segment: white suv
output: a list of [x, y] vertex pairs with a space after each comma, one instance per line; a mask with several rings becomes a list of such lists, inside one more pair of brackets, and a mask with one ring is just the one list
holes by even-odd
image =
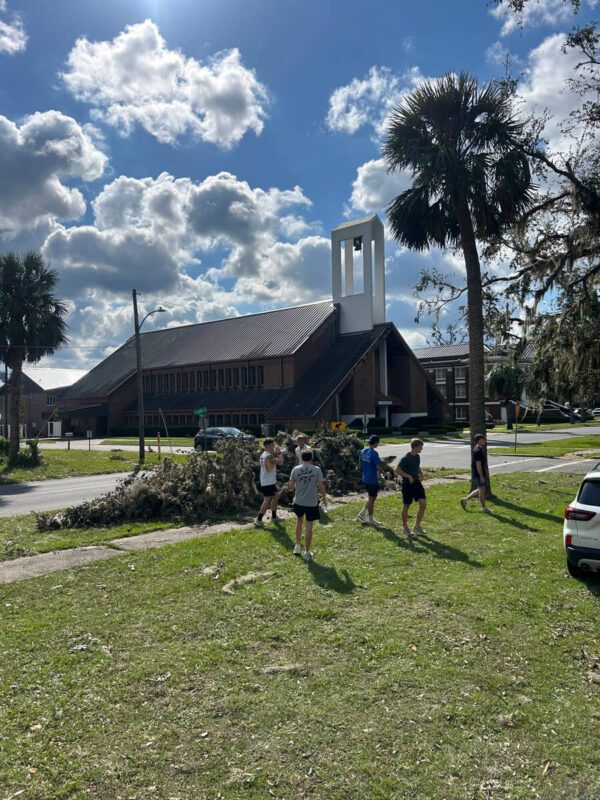
[[600, 570], [600, 463], [586, 475], [579, 489], [576, 499], [565, 509], [563, 535], [567, 561], [567, 568], [572, 577], [580, 577]]

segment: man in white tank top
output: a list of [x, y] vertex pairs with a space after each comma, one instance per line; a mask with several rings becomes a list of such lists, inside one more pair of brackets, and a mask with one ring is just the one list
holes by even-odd
[[267, 437], [263, 441], [264, 450], [260, 458], [260, 490], [264, 498], [257, 517], [254, 523], [255, 527], [264, 528], [263, 517], [267, 510], [271, 508], [272, 518], [273, 521], [277, 520], [277, 515], [278, 495], [276, 483], [276, 474], [277, 466], [283, 465], [283, 457], [281, 453], [280, 448], [275, 445], [273, 438]]

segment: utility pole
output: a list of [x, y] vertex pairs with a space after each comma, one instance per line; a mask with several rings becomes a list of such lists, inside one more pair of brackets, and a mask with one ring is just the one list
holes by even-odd
[[145, 460], [145, 438], [144, 415], [143, 383], [142, 376], [141, 346], [140, 333], [140, 327], [138, 318], [137, 295], [136, 289], [132, 289], [132, 293], [134, 316], [136, 359], [137, 394], [138, 408], [139, 453], [139, 463], [143, 464]]

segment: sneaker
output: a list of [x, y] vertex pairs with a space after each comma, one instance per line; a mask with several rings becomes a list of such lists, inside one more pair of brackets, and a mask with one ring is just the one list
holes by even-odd
[[383, 523], [382, 523], [374, 518], [375, 517], [370, 517], [368, 520], [368, 524], [373, 527], [379, 528], [384, 527]]
[[408, 538], [414, 538], [414, 534], [413, 533], [408, 527], [404, 527], [403, 530], [403, 534]]
[[254, 527], [262, 529], [264, 529], [265, 526], [263, 521], [258, 519], [255, 519], [253, 525], [254, 523]]
[[489, 507], [485, 506], [483, 508], [482, 506], [481, 512], [487, 514], [492, 515], [493, 513], [491, 509]]
[[466, 511], [467, 507], [467, 498], [461, 498], [460, 500], [460, 504], [463, 510]]
[[301, 546], [298, 544], [296, 544], [293, 549], [293, 554], [296, 555], [300, 555], [301, 553]]
[[278, 519], [278, 517], [276, 513], [273, 513], [271, 517], [271, 521], [276, 522]]
[[305, 561], [311, 561], [313, 558], [313, 553], [310, 551], [305, 551], [303, 557]]
[[321, 505], [321, 509], [324, 514], [327, 514], [328, 512], [328, 508], [327, 504], [323, 503]]
[[367, 511], [363, 508], [363, 510], [358, 514], [356, 519], [360, 522], [365, 523], [368, 521]]
[[412, 530], [413, 534], [418, 535], [427, 536], [427, 532], [420, 526], [419, 525], [415, 525]]

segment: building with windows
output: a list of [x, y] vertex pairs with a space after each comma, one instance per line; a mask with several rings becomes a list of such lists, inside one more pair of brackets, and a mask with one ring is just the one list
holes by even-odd
[[[266, 424], [288, 429], [313, 427], [319, 420], [352, 422], [358, 417], [378, 418], [384, 426], [400, 426], [413, 417], [448, 419], [452, 414], [435, 382], [424, 370], [393, 324], [385, 321], [385, 280], [382, 223], [376, 215], [338, 226], [332, 232], [332, 299], [257, 314], [141, 333], [145, 426], [149, 433], [158, 430], [192, 430], [197, 426], [193, 410], [207, 408], [207, 424], [242, 427]], [[67, 429], [79, 435], [90, 428], [96, 436], [138, 427], [135, 341], [133, 337], [60, 396], [60, 415]]]
[[[42, 367], [24, 364], [22, 372], [20, 434], [22, 438], [33, 437], [39, 434], [50, 437], [60, 436], [62, 431], [61, 422], [56, 413], [59, 400], [68, 387], [86, 374], [86, 370]], [[6, 396], [4, 384], [0, 388], [0, 435], [8, 436], [10, 427], [6, 424], [7, 410], [11, 399], [10, 378], [8, 384], [8, 392]]]

